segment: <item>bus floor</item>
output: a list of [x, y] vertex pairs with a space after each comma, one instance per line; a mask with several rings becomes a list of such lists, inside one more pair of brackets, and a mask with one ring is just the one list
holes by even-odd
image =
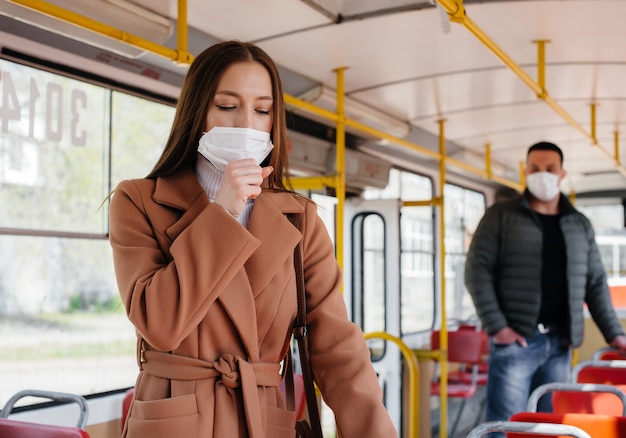
[[[465, 438], [474, 427], [479, 424], [485, 422], [485, 417], [484, 406], [486, 394], [486, 386], [482, 385], [478, 387], [477, 393], [472, 398], [467, 400], [464, 407], [453, 438]], [[439, 397], [431, 397], [431, 438], [441, 438], [439, 432], [440, 420]], [[449, 435], [462, 404], [462, 400], [455, 398], [448, 398], [448, 417], [447, 432]]]

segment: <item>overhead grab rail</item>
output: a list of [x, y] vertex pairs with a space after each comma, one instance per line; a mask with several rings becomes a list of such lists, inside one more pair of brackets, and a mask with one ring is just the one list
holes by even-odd
[[[438, 161], [442, 158], [440, 153], [398, 137], [394, 136], [383, 131], [325, 109], [293, 96], [285, 94], [284, 99], [286, 104], [320, 116], [335, 122], [342, 120], [347, 126], [374, 137], [385, 140]], [[519, 191], [523, 191], [523, 185], [494, 174], [490, 171], [478, 168], [447, 156], [443, 158], [446, 164], [471, 172], [482, 177], [499, 183], [503, 185]], [[302, 179], [305, 185], [310, 187], [309, 182], [316, 178], [296, 178], [296, 184]], [[485, 169], [491, 169], [491, 164], [489, 161]]]
[[522, 80], [538, 97], [544, 101], [569, 124], [586, 137], [607, 157], [621, 174], [626, 178], [626, 169], [620, 163], [618, 152], [618, 142], [615, 140], [615, 156], [597, 142], [595, 131], [595, 105], [592, 105], [592, 131], [588, 132], [554, 100], [550, 97], [545, 87], [545, 40], [534, 41], [538, 44], [538, 81], [536, 82], [505, 52], [468, 17], [465, 11], [463, 0], [436, 0], [436, 2], [446, 10], [449, 15], [451, 21], [462, 24], [468, 30]]
[[[187, 0], [178, 0], [177, 33], [177, 50], [153, 42], [55, 5], [41, 0], [8, 0], [8, 1], [86, 29], [98, 34], [103, 35], [141, 49], [167, 58], [180, 65], [190, 65], [194, 58], [188, 50]], [[424, 147], [348, 118], [342, 113], [330, 111], [285, 93], [284, 98], [286, 104], [323, 117], [337, 123], [342, 122], [347, 126], [377, 138], [389, 141], [395, 144], [436, 160], [441, 160], [441, 154]], [[489, 157], [484, 170], [450, 157], [442, 157], [446, 164], [465, 170], [519, 191], [523, 190], [523, 185], [492, 173]], [[294, 188], [309, 188], [334, 186], [335, 175], [309, 178], [294, 178]]]
[[193, 61], [193, 57], [187, 50], [188, 37], [187, 12], [187, 0], [178, 0], [177, 33], [177, 49], [172, 49], [118, 29], [114, 27], [42, 0], [7, 0], [9, 1], [74, 25], [90, 30], [94, 32], [170, 59], [177, 64], [184, 65], [189, 65]]

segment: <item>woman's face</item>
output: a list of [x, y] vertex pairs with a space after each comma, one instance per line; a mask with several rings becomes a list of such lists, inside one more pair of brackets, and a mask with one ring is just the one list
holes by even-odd
[[206, 121], [206, 132], [215, 127], [227, 127], [250, 128], [266, 132], [271, 132], [273, 121], [273, 101], [272, 84], [270, 76], [266, 69], [260, 64], [256, 62], [237, 62], [226, 68], [218, 82], [215, 95], [209, 106]]

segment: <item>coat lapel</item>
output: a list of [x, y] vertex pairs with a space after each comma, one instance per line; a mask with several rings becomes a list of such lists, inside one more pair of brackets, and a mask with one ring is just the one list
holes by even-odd
[[177, 236], [206, 208], [209, 203], [208, 198], [199, 183], [192, 168], [187, 169], [187, 170], [165, 178], [158, 178], [153, 199], [157, 203], [183, 211], [179, 219], [165, 228], [167, 235], [173, 240]]
[[285, 261], [292, 255], [295, 247], [301, 239], [301, 232], [294, 227], [286, 216], [287, 213], [302, 213], [305, 209], [290, 193], [264, 191], [256, 200], [248, 225], [248, 230], [262, 243], [245, 264], [254, 297], [262, 290], [284, 265]]
[[[153, 198], [156, 203], [169, 207], [175, 214], [175, 218], [165, 215], [161, 218], [164, 222], [158, 225], [159, 229], [165, 231], [171, 242], [195, 220], [210, 203], [208, 198], [199, 183], [192, 168], [165, 178], [158, 178]], [[241, 269], [227, 287], [227, 293], [222, 293], [217, 299], [221, 304], [235, 326], [250, 357], [257, 360], [259, 356], [254, 301], [245, 269]], [[231, 293], [234, 289], [238, 293]]]

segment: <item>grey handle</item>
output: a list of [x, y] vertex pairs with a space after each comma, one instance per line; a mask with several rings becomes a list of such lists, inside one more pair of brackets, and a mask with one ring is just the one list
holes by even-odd
[[65, 402], [72, 402], [78, 404], [80, 410], [80, 414], [77, 423], [77, 428], [84, 430], [88, 419], [88, 406], [85, 398], [79, 395], [68, 393], [38, 390], [27, 390], [29, 389], [18, 392], [8, 400], [3, 408], [0, 412], [0, 418], [8, 418], [12, 411], [15, 404], [19, 399], [30, 396], [35, 397], [44, 398], [56, 401]]

